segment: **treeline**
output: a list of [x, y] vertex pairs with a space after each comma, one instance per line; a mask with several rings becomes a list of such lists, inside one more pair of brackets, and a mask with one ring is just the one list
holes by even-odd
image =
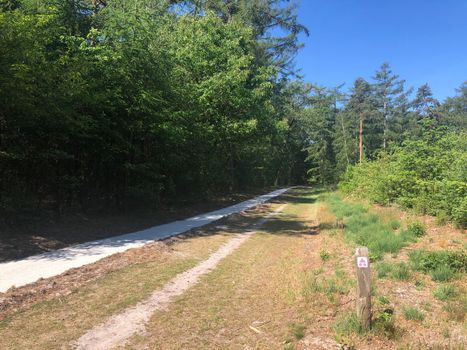
[[[282, 0], [252, 1], [208, 0], [204, 1], [126, 0], [5, 0], [0, 2], [0, 206], [4, 217], [17, 209], [54, 208], [59, 212], [70, 206], [124, 206], [134, 202], [159, 203], [166, 198], [183, 197], [305, 181], [304, 153], [291, 137], [294, 122], [287, 116], [294, 103], [288, 81], [294, 76], [293, 57], [299, 46], [297, 36], [307, 30], [297, 23], [294, 5]], [[284, 33], [276, 37], [272, 31]]]
[[404, 87], [404, 81], [391, 71], [389, 65], [384, 63], [369, 82], [361, 78], [356, 80], [349, 94], [342, 93], [337, 89], [328, 89], [308, 86], [307, 104], [303, 109], [301, 119], [309, 143], [305, 147], [308, 153], [309, 180], [323, 184], [333, 184], [340, 181], [339, 186], [344, 192], [382, 204], [397, 203], [404, 207], [413, 208], [420, 212], [438, 216], [440, 221], [451, 221], [461, 226], [467, 226], [467, 81], [461, 85], [456, 96], [448, 98], [442, 103], [434, 98], [430, 88], [427, 84], [420, 86], [415, 93]]
[[335, 184], [350, 165], [376, 160], [384, 154], [393, 152], [407, 140], [417, 140], [422, 139], [433, 130], [438, 129], [439, 133], [460, 132], [467, 129], [467, 81], [458, 89], [456, 96], [448, 98], [442, 103], [435, 99], [428, 84], [421, 85], [414, 93], [411, 88], [405, 88], [405, 81], [392, 71], [388, 64], [384, 63], [375, 73], [371, 82], [359, 77], [348, 92], [343, 92], [341, 87], [331, 89], [302, 83], [304, 106], [299, 113], [298, 119], [305, 134], [309, 181], [325, 184]]
[[314, 183], [334, 185], [343, 177], [343, 187], [382, 203], [397, 202], [465, 224], [465, 130], [467, 126], [467, 82], [460, 87], [457, 95], [442, 102], [436, 100], [426, 83], [414, 92], [385, 62], [369, 80], [358, 78], [348, 92], [341, 87], [325, 88], [303, 82], [294, 67], [294, 56], [300, 47], [298, 36], [308, 31], [297, 22], [296, 5], [283, 0], [2, 0], [0, 6], [0, 212], [3, 219], [20, 210], [54, 209], [59, 213], [70, 207], [127, 207], [135, 203], [158, 204], [170, 198], [197, 196], [275, 185]]

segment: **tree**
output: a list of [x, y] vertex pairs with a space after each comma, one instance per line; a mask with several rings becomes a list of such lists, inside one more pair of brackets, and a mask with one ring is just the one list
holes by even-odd
[[455, 130], [463, 129], [467, 129], [467, 81], [464, 81], [458, 89], [456, 89], [457, 94], [456, 96], [447, 98], [445, 102], [442, 104], [438, 110], [441, 115], [441, 124], [446, 126]]
[[[393, 73], [388, 63], [383, 63], [380, 68], [376, 72], [372, 79], [376, 82], [373, 85], [376, 106], [382, 115], [383, 125], [383, 149], [386, 150], [388, 145], [388, 140], [396, 140], [400, 134], [400, 126], [395, 124], [400, 123], [407, 113], [408, 102], [407, 97], [411, 91], [405, 91], [404, 86], [405, 80], [400, 80], [398, 75], [394, 74]], [[396, 129], [394, 133], [390, 132], [395, 129]]]
[[439, 102], [434, 97], [431, 89], [428, 84], [422, 84], [417, 90], [415, 98], [412, 103], [413, 107], [419, 118], [423, 118], [428, 117], [430, 118], [435, 117], [435, 108], [439, 106]]
[[381, 144], [382, 136], [381, 120], [380, 115], [377, 111], [376, 105], [370, 84], [362, 78], [358, 78], [354, 83], [349, 100], [345, 107], [344, 112], [351, 121], [351, 132], [358, 135], [357, 138], [359, 146], [359, 161], [362, 162], [364, 158], [374, 158]]

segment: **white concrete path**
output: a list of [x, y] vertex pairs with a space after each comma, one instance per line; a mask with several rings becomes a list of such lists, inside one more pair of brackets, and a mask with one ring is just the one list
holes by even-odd
[[151, 242], [185, 232], [191, 229], [205, 225], [221, 218], [256, 206], [284, 193], [287, 189], [282, 189], [218, 210], [183, 220], [157, 226], [140, 231], [85, 243], [15, 261], [0, 263], [0, 292], [4, 292], [13, 286], [17, 287], [34, 282], [40, 278], [51, 277], [62, 273], [69, 269], [79, 267], [99, 260], [107, 256], [133, 248], [140, 247]]

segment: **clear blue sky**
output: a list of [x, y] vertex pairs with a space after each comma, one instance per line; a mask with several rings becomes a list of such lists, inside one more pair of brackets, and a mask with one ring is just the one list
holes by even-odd
[[442, 100], [446, 97], [455, 95], [455, 90], [467, 77], [467, 0], [301, 0], [299, 10], [299, 21], [310, 29], [310, 36], [301, 38], [305, 46], [298, 55], [296, 61], [306, 81], [326, 86], [335, 86], [345, 81], [345, 88], [349, 88], [357, 77], [370, 78], [378, 67], [385, 61], [391, 65], [393, 71], [407, 81], [407, 86], [417, 87], [426, 82], [430, 85], [436, 98]]

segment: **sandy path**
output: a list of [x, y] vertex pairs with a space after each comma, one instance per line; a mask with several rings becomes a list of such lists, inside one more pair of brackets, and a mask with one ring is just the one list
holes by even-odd
[[151, 242], [185, 232], [191, 229], [205, 225], [229, 215], [254, 207], [284, 193], [288, 189], [282, 189], [218, 210], [183, 220], [176, 221], [171, 223], [157, 226], [144, 230], [128, 234], [116, 236], [101, 240], [94, 241], [73, 246], [55, 251], [29, 257], [25, 259], [0, 264], [0, 292], [4, 292], [13, 286], [20, 286], [34, 282], [40, 278], [52, 277], [71, 269], [95, 262], [107, 256], [133, 248], [140, 247]]
[[196, 266], [176, 276], [171, 280], [161, 289], [156, 291], [147, 299], [128, 309], [122, 313], [113, 316], [104, 323], [96, 327], [85, 334], [71, 345], [78, 350], [99, 350], [110, 349], [118, 345], [123, 345], [127, 339], [136, 333], [143, 333], [147, 322], [155, 311], [166, 308], [173, 298], [182, 294], [197, 283], [200, 277], [208, 273], [215, 268], [220, 261], [231, 253], [249, 238], [267, 219], [283, 210], [286, 204], [284, 204], [261, 220], [254, 224], [250, 230], [237, 235], [202, 262]]

